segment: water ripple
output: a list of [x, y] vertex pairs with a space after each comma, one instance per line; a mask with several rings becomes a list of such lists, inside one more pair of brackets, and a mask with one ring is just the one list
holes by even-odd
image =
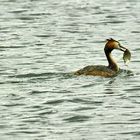
[[62, 120], [69, 122], [79, 122], [88, 121], [90, 117], [88, 116], [80, 115], [76, 115], [65, 119]]
[[57, 100], [59, 99], [56, 100], [48, 101], [42, 104], [56, 105], [57, 105], [64, 102], [66, 100]]
[[104, 102], [100, 101], [95, 101], [88, 99], [75, 98], [67, 101], [75, 103], [90, 104], [100, 105]]

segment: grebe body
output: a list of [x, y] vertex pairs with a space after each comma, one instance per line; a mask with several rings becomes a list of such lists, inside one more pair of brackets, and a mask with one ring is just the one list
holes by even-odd
[[114, 71], [108, 67], [107, 66], [99, 65], [91, 65], [87, 66], [79, 70], [74, 73], [76, 75], [89, 75], [96, 76], [107, 77], [111, 77], [116, 75], [117, 73], [118, 72]]
[[115, 49], [120, 50], [124, 52], [126, 52], [126, 49], [128, 52], [128, 49], [124, 48], [126, 47], [121, 46], [119, 42], [111, 38], [109, 39], [107, 39], [107, 43], [105, 44], [104, 51], [108, 62], [108, 66], [98, 65], [93, 65], [87, 66], [73, 73], [76, 75], [89, 75], [96, 76], [107, 77], [111, 77], [115, 76], [119, 73], [120, 69], [116, 62], [113, 58], [111, 54], [111, 52]]

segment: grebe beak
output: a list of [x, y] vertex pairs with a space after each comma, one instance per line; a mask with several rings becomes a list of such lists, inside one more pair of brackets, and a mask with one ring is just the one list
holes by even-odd
[[126, 48], [120, 45], [119, 48], [119, 50], [123, 51], [124, 53], [127, 49]]

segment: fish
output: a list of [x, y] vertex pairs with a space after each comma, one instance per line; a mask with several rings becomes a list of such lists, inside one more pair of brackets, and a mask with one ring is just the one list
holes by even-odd
[[126, 65], [130, 62], [131, 56], [131, 54], [129, 50], [127, 48], [124, 52], [123, 57], [124, 62]]

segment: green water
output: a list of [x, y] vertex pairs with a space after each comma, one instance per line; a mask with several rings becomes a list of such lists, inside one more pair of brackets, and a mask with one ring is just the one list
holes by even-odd
[[[139, 63], [140, 43], [139, 39], [140, 31], [140, 1], [136, 0], [118, 0], [114, 1], [104, 0], [105, 1], [97, 0], [44, 0], [0, 0], [0, 121], [0, 139], [3, 140], [91, 140], [140, 140], [140, 82]], [[132, 56], [131, 63], [127, 66], [124, 65], [122, 58], [123, 54], [114, 50], [113, 54], [122, 69], [131, 70], [134, 75], [129, 75], [125, 72], [113, 78], [106, 78], [87, 76], [76, 77], [70, 73], [87, 65], [98, 64], [107, 65], [107, 61], [104, 54], [104, 50], [105, 39], [110, 37], [119, 40], [121, 44], [130, 49]]]

